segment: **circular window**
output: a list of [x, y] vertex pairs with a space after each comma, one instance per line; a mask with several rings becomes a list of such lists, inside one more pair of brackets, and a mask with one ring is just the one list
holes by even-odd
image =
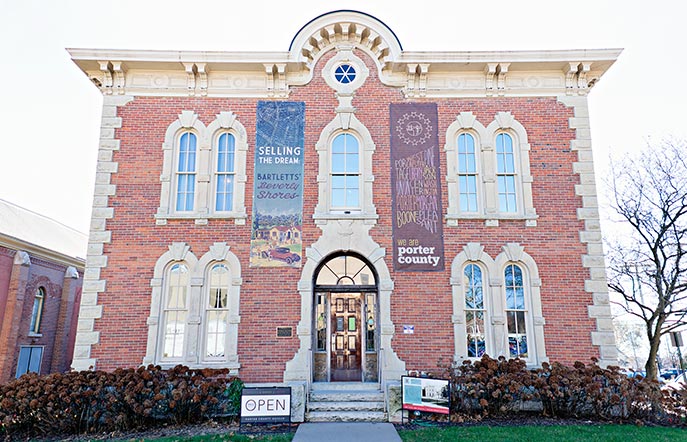
[[356, 73], [355, 69], [352, 65], [348, 64], [341, 64], [335, 69], [334, 76], [337, 81], [342, 84], [348, 84], [354, 81], [356, 77]]

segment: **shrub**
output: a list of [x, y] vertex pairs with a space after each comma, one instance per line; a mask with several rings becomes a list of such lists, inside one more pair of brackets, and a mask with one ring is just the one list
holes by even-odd
[[162, 423], [182, 424], [196, 422], [216, 416], [237, 416], [240, 406], [241, 380], [228, 375], [228, 370], [194, 369], [178, 366], [170, 370], [162, 370], [158, 365], [133, 369], [118, 369], [113, 372], [87, 371], [41, 376], [31, 373], [0, 387], [0, 434], [73, 434], [89, 432], [139, 429]]
[[463, 418], [481, 419], [486, 416], [499, 417], [509, 416], [514, 412], [535, 412], [545, 416], [561, 418], [579, 418], [614, 421], [636, 421], [672, 424], [685, 422], [685, 411], [687, 404], [687, 391], [668, 393], [661, 391], [659, 384], [639, 377], [629, 378], [616, 367], [600, 368], [595, 362], [586, 365], [578, 361], [571, 367], [556, 363], [544, 363], [540, 369], [527, 369], [525, 362], [519, 359], [491, 358], [485, 355], [478, 361], [467, 361], [447, 367], [447, 376], [451, 383], [451, 412]]

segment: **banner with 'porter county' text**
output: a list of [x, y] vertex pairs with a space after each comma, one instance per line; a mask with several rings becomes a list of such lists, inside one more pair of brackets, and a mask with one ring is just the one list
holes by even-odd
[[443, 235], [438, 136], [438, 116], [436, 103], [398, 103], [390, 105], [392, 210], [393, 222], [392, 234], [394, 267], [395, 271], [440, 271], [444, 270]]
[[302, 233], [304, 149], [305, 102], [260, 101], [257, 106], [252, 225], [250, 260], [250, 267], [300, 267], [302, 259]]

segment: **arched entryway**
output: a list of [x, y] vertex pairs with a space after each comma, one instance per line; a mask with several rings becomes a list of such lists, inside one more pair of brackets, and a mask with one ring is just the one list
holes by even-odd
[[313, 344], [312, 378], [314, 382], [377, 382], [379, 378], [379, 352], [378, 319], [379, 305], [378, 276], [370, 263], [357, 254], [340, 252], [329, 256], [320, 263], [313, 275]]

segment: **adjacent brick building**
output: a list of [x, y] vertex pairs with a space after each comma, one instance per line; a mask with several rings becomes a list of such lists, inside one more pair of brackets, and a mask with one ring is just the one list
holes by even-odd
[[87, 236], [50, 219], [0, 199], [0, 320], [0, 384], [30, 371], [43, 374], [69, 371], [77, 327], [77, 319], [85, 261]]
[[587, 102], [588, 91], [618, 57], [620, 50], [496, 52], [406, 52], [393, 31], [375, 17], [352, 11], [336, 11], [313, 19], [297, 32], [288, 51], [271, 53], [70, 50], [73, 59], [105, 95], [92, 225], [73, 367], [107, 369], [145, 364], [229, 367], [247, 382], [311, 386], [345, 380], [391, 385], [409, 370], [436, 371], [441, 364], [488, 355], [524, 358], [533, 367], [550, 360], [568, 363], [597, 357], [604, 366], [616, 361], [598, 215]]

